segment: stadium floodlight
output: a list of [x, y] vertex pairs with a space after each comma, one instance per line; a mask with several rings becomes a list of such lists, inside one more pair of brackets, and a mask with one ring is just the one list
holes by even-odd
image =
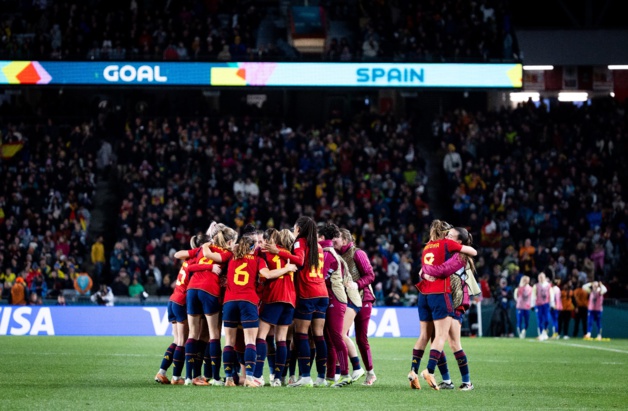
[[554, 66], [550, 65], [523, 65], [523, 67], [522, 67], [524, 71], [549, 71], [554, 69]]
[[611, 70], [628, 70], [628, 65], [608, 65], [608, 69]]
[[558, 96], [558, 100], [562, 102], [583, 102], [588, 100], [588, 93], [586, 92], [559, 92]]
[[537, 102], [540, 100], [540, 93], [538, 92], [513, 92], [511, 93], [510, 94], [510, 101], [513, 102], [525, 102], [531, 99], [532, 101]]

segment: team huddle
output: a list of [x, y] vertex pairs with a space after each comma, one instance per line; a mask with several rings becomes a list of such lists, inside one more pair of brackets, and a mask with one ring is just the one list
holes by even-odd
[[[367, 333], [374, 296], [371, 284], [374, 279], [373, 269], [365, 252], [355, 246], [350, 232], [331, 223], [317, 224], [310, 217], [299, 217], [292, 230], [270, 228], [263, 232], [247, 226], [239, 238], [235, 230], [222, 224], [212, 223], [207, 232], [191, 238], [191, 249], [177, 251], [174, 257], [183, 261], [168, 307], [169, 320], [173, 325], [174, 342], [167, 349], [155, 379], [158, 383], [177, 385], [206, 385], [261, 387], [265, 385], [264, 368], [268, 362], [271, 387], [345, 387], [365, 376], [364, 385], [371, 386], [376, 380]], [[428, 366], [420, 374], [434, 390], [454, 389], [443, 350], [445, 342], [449, 341], [461, 373], [463, 391], [473, 390], [466, 356], [460, 342], [462, 318], [470, 303], [470, 296], [479, 294], [472, 257], [476, 255], [471, 236], [466, 229], [435, 219], [430, 228], [430, 240], [423, 249], [421, 279], [417, 285], [419, 292], [418, 307], [421, 330], [413, 350], [409, 379], [411, 388], [420, 390], [419, 367], [428, 342], [430, 346]], [[355, 326], [357, 347], [348, 335], [351, 326]], [[443, 381], [437, 385], [434, 374], [437, 365]], [[225, 346], [221, 347], [221, 328], [225, 333]], [[172, 379], [168, 379], [166, 372], [173, 365]], [[316, 362], [316, 378], [310, 371]], [[221, 378], [221, 367], [226, 377]]]
[[[168, 305], [168, 317], [173, 326], [174, 341], [167, 349], [155, 379], [159, 383], [177, 385], [209, 385], [259, 387], [265, 386], [264, 369], [267, 362], [270, 373], [269, 386], [307, 387], [320, 386], [344, 387], [365, 376], [364, 385], [370, 386], [376, 381], [367, 334], [372, 305], [375, 299], [371, 286], [375, 275], [366, 253], [355, 246], [350, 231], [329, 223], [317, 225], [310, 217], [299, 217], [292, 230], [270, 228], [263, 232], [247, 226], [239, 238], [235, 230], [222, 224], [212, 223], [206, 233], [194, 236], [190, 241], [191, 249], [177, 251], [174, 256], [182, 261], [175, 288]], [[357, 348], [348, 335], [351, 325], [355, 325]], [[225, 345], [221, 348], [221, 328], [225, 330]], [[170, 366], [174, 366], [171, 380], [165, 375]], [[316, 362], [316, 379], [312, 376], [311, 367]], [[358, 349], [364, 364], [362, 369]], [[221, 367], [226, 377], [221, 378]]]

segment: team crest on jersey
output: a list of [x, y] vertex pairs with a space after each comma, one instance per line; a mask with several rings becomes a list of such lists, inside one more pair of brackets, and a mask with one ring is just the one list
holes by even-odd
[[294, 245], [294, 249], [296, 249], [300, 248], [300, 243], [296, 242]]

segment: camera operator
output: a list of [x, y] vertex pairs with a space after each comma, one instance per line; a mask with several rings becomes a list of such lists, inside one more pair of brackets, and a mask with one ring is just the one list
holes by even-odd
[[112, 290], [105, 284], [100, 285], [100, 290], [95, 293], [90, 297], [91, 301], [96, 303], [102, 306], [114, 306], [114, 296]]

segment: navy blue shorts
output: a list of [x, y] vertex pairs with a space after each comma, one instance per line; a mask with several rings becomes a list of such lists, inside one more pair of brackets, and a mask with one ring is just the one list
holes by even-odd
[[419, 293], [418, 304], [418, 312], [420, 321], [430, 322], [443, 319], [449, 316], [454, 318], [454, 312], [451, 294], [425, 294]]
[[187, 312], [191, 315], [212, 315], [220, 312], [221, 308], [219, 299], [205, 291], [197, 289], [188, 289], [186, 298], [187, 306]]
[[186, 307], [178, 304], [172, 301], [169, 301], [167, 310], [168, 314], [168, 321], [171, 323], [175, 322], [182, 323], [187, 320], [187, 314]]
[[360, 311], [361, 309], [362, 308], [355, 305], [349, 300], [348, 299], [347, 307], [352, 309], [356, 312], [356, 316]]
[[293, 320], [295, 309], [293, 306], [287, 303], [278, 302], [276, 303], [268, 303], [262, 304], [260, 311], [260, 319], [265, 322], [269, 324], [282, 326], [283, 325], [291, 325]]
[[297, 305], [295, 312], [294, 318], [297, 319], [310, 321], [313, 319], [324, 319], [329, 303], [329, 297], [317, 297], [319, 298], [299, 299]]
[[259, 318], [257, 306], [250, 302], [246, 301], [231, 301], [224, 304], [223, 309], [223, 322], [225, 327], [232, 328], [237, 328], [240, 322], [243, 328], [257, 328], [259, 325]]

